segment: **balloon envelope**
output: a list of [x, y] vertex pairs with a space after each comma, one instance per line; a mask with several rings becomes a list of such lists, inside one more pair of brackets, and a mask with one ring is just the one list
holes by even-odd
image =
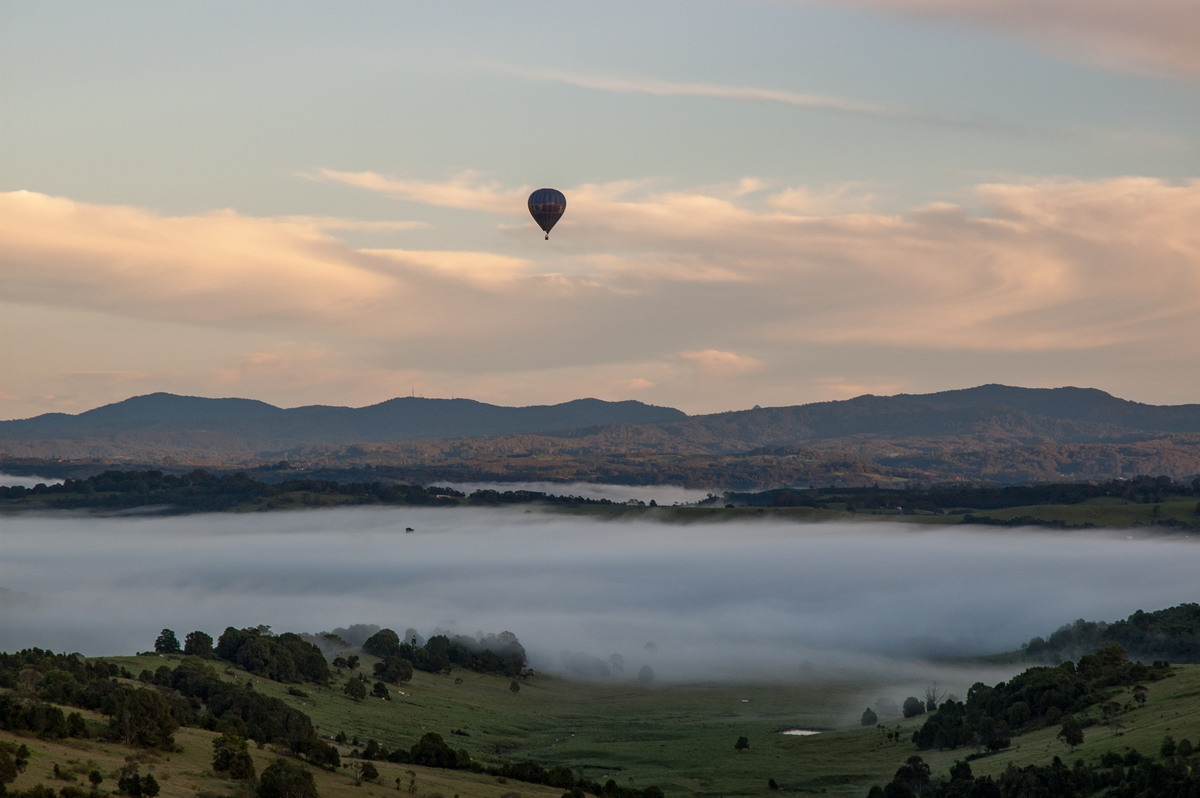
[[565, 211], [566, 205], [566, 197], [559, 191], [552, 188], [540, 188], [532, 193], [528, 200], [528, 208], [533, 218], [545, 232], [547, 240], [549, 232]]

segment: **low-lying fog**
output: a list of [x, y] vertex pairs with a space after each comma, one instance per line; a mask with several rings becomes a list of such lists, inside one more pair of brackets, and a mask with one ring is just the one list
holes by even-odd
[[643, 522], [605, 522], [533, 512], [462, 509], [347, 509], [252, 515], [205, 515], [169, 518], [11, 517], [0, 519], [0, 651], [37, 647], [95, 655], [149, 650], [161, 628], [219, 636], [226, 626], [270, 625], [274, 631], [318, 632], [362, 624], [466, 634], [514, 632], [539, 670], [596, 674], [623, 665], [619, 678], [631, 678], [649, 664], [658, 681], [839, 675], [852, 668], [886, 667], [894, 677], [901, 661], [936, 655], [990, 653], [1012, 648], [1078, 618], [1107, 621], [1192, 600], [1200, 548], [1186, 537], [1129, 540], [1122, 534], [963, 529], [922, 530], [906, 525], [798, 524], [739, 522], [682, 526]]
[[0, 486], [6, 487], [11, 486], [17, 486], [31, 488], [41, 483], [48, 484], [59, 484], [63, 480], [36, 476], [22, 476], [9, 474], [5, 472], [0, 472]]

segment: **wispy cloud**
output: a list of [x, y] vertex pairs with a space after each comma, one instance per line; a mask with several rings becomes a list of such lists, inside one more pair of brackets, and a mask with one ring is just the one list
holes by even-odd
[[592, 90], [628, 94], [642, 94], [663, 97], [703, 98], [740, 102], [778, 104], [797, 108], [873, 117], [1010, 135], [1025, 136], [1032, 132], [1029, 128], [999, 120], [941, 115], [905, 107], [861, 101], [848, 98], [805, 93], [775, 88], [672, 81], [642, 76], [614, 76], [554, 71], [512, 64], [488, 63], [485, 68], [531, 81], [562, 83]]
[[390, 177], [371, 172], [347, 172], [324, 168], [320, 168], [305, 176], [314, 179], [323, 179], [382, 194], [401, 200], [434, 206], [502, 213], [524, 212], [524, 204], [531, 189], [527, 187], [505, 187], [494, 181], [485, 180], [480, 173], [473, 171], [461, 172], [448, 181], [427, 181]]
[[802, 93], [768, 88], [671, 81], [639, 76], [620, 77], [541, 69], [510, 64], [490, 63], [485, 65], [492, 70], [535, 81], [564, 83], [575, 86], [609, 92], [643, 94], [668, 97], [699, 97], [739, 101], [762, 102], [856, 114], [892, 117], [906, 117], [912, 115], [908, 110], [844, 98]]

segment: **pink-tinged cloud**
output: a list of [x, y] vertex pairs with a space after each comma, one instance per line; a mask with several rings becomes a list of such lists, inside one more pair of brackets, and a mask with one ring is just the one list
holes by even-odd
[[764, 367], [762, 361], [755, 358], [715, 349], [681, 352], [679, 357], [691, 363], [702, 372], [706, 374], [726, 377], [747, 374], [758, 370]]
[[999, 30], [1026, 40], [1054, 57], [1115, 70], [1200, 81], [1200, 4], [1192, 0], [817, 0], [829, 4], [865, 7], [914, 17], [951, 21]]
[[391, 291], [395, 279], [372, 269], [369, 261], [326, 235], [313, 224], [252, 218], [225, 211], [190, 217], [165, 217], [138, 208], [94, 205], [24, 191], [0, 194], [0, 255], [7, 300], [89, 308], [205, 323], [245, 322], [293, 312], [299, 306], [314, 319], [353, 316], [372, 306], [374, 296]]
[[385, 195], [398, 200], [433, 206], [498, 213], [524, 212], [526, 199], [532, 189], [525, 187], [514, 188], [505, 187], [493, 181], [485, 181], [478, 172], [466, 171], [447, 181], [427, 181], [390, 177], [371, 172], [354, 173], [322, 168], [317, 170], [309, 177], [326, 180]]
[[[739, 192], [729, 186], [664, 191], [655, 181], [567, 188], [575, 218], [550, 246], [528, 246], [503, 213], [491, 251], [355, 250], [325, 232], [330, 226], [220, 213], [172, 218], [136, 208], [93, 205], [26, 192], [0, 194], [0, 265], [5, 319], [36, 339], [51, 334], [98, 347], [71, 360], [78, 347], [12, 358], [4, 389], [15, 396], [72, 395], [71, 385], [46, 382], [45, 372], [83, 373], [89, 357], [98, 372], [166, 375], [176, 385], [184, 372], [205, 372], [201, 384], [228, 386], [221, 393], [268, 396], [239, 386], [280, 385], [299, 398], [304, 386], [340, 386], [377, 400], [406, 384], [436, 383], [451, 392], [489, 400], [554, 401], [588, 395], [616, 398], [637, 387], [649, 402], [681, 405], [690, 396], [755, 395], [751, 404], [785, 393], [779, 376], [798, 373], [818, 354], [833, 365], [806, 378], [831, 398], [851, 386], [900, 384], [904, 358], [933, 361], [992, 353], [1027, 356], [1106, 352], [1128, 358], [1125, 369], [1167, 356], [1192, 364], [1200, 344], [1200, 183], [1129, 178], [1103, 181], [1004, 182], [978, 186], [968, 193], [969, 206], [941, 203], [900, 214], [816, 212], [809, 187]], [[843, 351], [893, 352], [868, 375], [847, 370], [837, 355]]]

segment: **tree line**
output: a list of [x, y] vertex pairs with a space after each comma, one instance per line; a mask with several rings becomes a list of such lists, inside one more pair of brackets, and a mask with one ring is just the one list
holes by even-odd
[[40, 484], [33, 487], [0, 486], [0, 507], [70, 510], [88, 509], [115, 510], [158, 505], [166, 512], [179, 513], [216, 512], [247, 509], [272, 510], [364, 505], [453, 506], [463, 504], [477, 506], [535, 503], [564, 504], [612, 504], [611, 500], [549, 494], [537, 491], [480, 489], [469, 495], [449, 487], [412, 485], [385, 481], [362, 482], [315, 479], [297, 479], [269, 482], [252, 478], [245, 473], [217, 474], [197, 469], [184, 474], [169, 474], [160, 470], [130, 471], [110, 470], [87, 478], [66, 480], [58, 484]]
[[948, 778], [934, 777], [928, 764], [918, 755], [910, 756], [888, 784], [872, 786], [866, 798], [1062, 798], [1069, 795], [1078, 798], [1101, 795], [1107, 798], [1192, 798], [1200, 793], [1200, 778], [1190, 746], [1187, 753], [1180, 753], [1168, 737], [1164, 742], [1163, 752], [1157, 760], [1132, 748], [1124, 753], [1108, 752], [1090, 763], [1078, 758], [1070, 768], [1056, 755], [1048, 766], [1032, 764], [1022, 767], [1010, 763], [1000, 776], [974, 776], [969, 762], [957, 761], [949, 768]]
[[1137, 610], [1127, 618], [1112, 623], [1087, 621], [1080, 619], [1061, 627], [1046, 638], [1037, 635], [1021, 647], [1021, 654], [1026, 658], [1035, 661], [1060, 661], [1079, 656], [1080, 652], [1090, 651], [1110, 643], [1117, 643], [1126, 649], [1132, 658], [1145, 661], [1164, 660], [1175, 662], [1192, 663], [1200, 662], [1200, 603], [1184, 603], [1174, 607], [1148, 612]]

